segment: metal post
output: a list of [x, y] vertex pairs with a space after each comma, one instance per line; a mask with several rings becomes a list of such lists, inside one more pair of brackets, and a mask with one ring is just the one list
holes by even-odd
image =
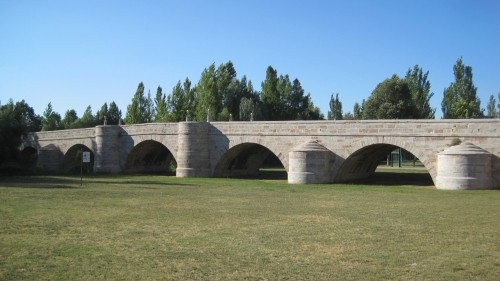
[[81, 148], [80, 152], [80, 156], [81, 160], [80, 162], [81, 166], [80, 164], [81, 168], [81, 187], [83, 184], [83, 148]]

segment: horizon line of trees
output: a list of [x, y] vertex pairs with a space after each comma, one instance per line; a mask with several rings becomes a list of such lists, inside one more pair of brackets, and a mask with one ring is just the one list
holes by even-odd
[[[271, 66], [267, 67], [265, 80], [261, 84], [261, 91], [256, 91], [244, 74], [239, 80], [232, 61], [217, 66], [213, 64], [203, 70], [199, 82], [194, 86], [188, 77], [181, 83], [180, 79], [167, 96], [159, 85], [155, 97], [149, 92], [145, 95], [145, 85], [140, 82], [122, 121], [122, 112], [114, 102], [104, 103], [94, 116], [91, 106], [87, 107], [80, 118], [74, 109], [67, 110], [63, 117], [53, 109], [50, 101], [42, 116], [36, 114], [25, 100], [14, 103], [12, 99], [0, 107], [0, 164], [16, 158], [18, 153], [17, 149], [21, 143], [22, 137], [31, 132], [92, 127], [101, 124], [117, 125], [121, 123], [128, 124], [155, 122], [177, 122], [185, 120], [200, 121], [212, 120], [216, 121], [283, 120], [317, 120], [326, 118], [312, 101], [310, 93], [306, 93], [298, 79], [291, 79], [288, 74], [281, 75]], [[434, 95], [430, 90], [429, 72], [416, 65], [408, 70], [404, 78], [394, 75], [378, 84], [368, 98], [354, 104], [353, 111], [344, 113], [338, 92], [331, 96], [327, 119], [333, 120], [354, 119], [434, 119], [436, 109], [431, 107], [429, 101]], [[472, 67], [463, 64], [462, 58], [459, 58], [453, 68], [455, 80], [443, 92], [441, 107], [444, 119], [471, 118], [500, 118], [500, 92], [497, 100], [494, 95], [490, 96], [486, 109], [481, 109], [476, 87], [473, 82]]]
[[[152, 95], [150, 89], [145, 95], [145, 85], [140, 81], [122, 120], [122, 112], [113, 100], [110, 104], [104, 103], [94, 116], [89, 105], [80, 118], [74, 109], [67, 110], [63, 118], [53, 110], [50, 102], [40, 119], [41, 126], [39, 130], [47, 131], [51, 130], [84, 128], [106, 123], [112, 125], [121, 124], [132, 124], [156, 122], [177, 122], [186, 120], [199, 121], [211, 120], [216, 121], [227, 121], [270, 120], [320, 120], [326, 118], [314, 104], [309, 93], [305, 93], [298, 78], [291, 79], [288, 74], [281, 75], [270, 65], [266, 70], [266, 78], [261, 84], [261, 90], [256, 92], [251, 81], [244, 75], [239, 80], [232, 61], [217, 66], [213, 64], [203, 70], [197, 84], [193, 85], [187, 76], [183, 82], [179, 80], [168, 95], [164, 93], [162, 86], [157, 87], [156, 95]], [[353, 110], [344, 113], [338, 93], [331, 95], [327, 120], [391, 119], [434, 119], [436, 110], [430, 106], [430, 99], [435, 95], [430, 90], [429, 71], [424, 72], [422, 68], [417, 65], [408, 69], [404, 79], [395, 75], [379, 83], [368, 98], [354, 104]], [[455, 80], [443, 92], [441, 107], [444, 119], [473, 118], [500, 118], [500, 92], [497, 100], [494, 95], [490, 96], [486, 109], [481, 109], [476, 87], [473, 83], [472, 67], [464, 65], [461, 56], [453, 67]]]
[[[406, 77], [402, 78], [395, 75], [379, 83], [368, 98], [354, 104], [352, 112], [343, 113], [339, 94], [331, 95], [330, 102], [330, 109], [328, 113], [328, 119], [339, 120], [384, 119], [434, 119], [436, 110], [430, 106], [430, 99], [435, 95], [430, 90], [430, 82], [428, 78], [429, 71], [424, 73], [423, 69], [417, 65], [407, 70]], [[464, 65], [461, 56], [453, 67], [455, 81], [450, 86], [444, 89], [441, 107], [444, 119], [489, 118], [500, 118], [500, 93], [498, 93], [498, 101], [494, 95], [490, 95], [486, 110], [480, 107], [481, 102], [477, 94], [477, 89], [473, 82], [472, 67]]]

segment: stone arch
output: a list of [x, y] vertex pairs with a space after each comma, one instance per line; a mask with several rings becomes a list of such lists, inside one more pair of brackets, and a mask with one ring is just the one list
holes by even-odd
[[64, 156], [62, 152], [59, 147], [54, 144], [49, 144], [40, 148], [38, 155], [38, 162], [40, 163], [40, 167], [45, 171], [50, 172], [60, 172], [61, 170], [63, 160]]
[[282, 160], [269, 148], [260, 144], [251, 142], [243, 142], [228, 149], [218, 160], [213, 173], [214, 177], [250, 177], [258, 175], [260, 169], [266, 160], [270, 159], [281, 166], [285, 167]]
[[154, 140], [145, 140], [134, 146], [128, 154], [125, 165], [124, 172], [129, 173], [156, 173], [173, 174], [172, 168], [175, 168], [177, 162], [171, 151], [163, 144]]
[[[79, 173], [81, 169], [84, 173], [92, 173], [94, 166], [94, 157], [95, 159], [94, 152], [90, 148], [83, 144], [75, 144], [68, 149], [64, 155], [63, 166], [63, 171], [69, 173]], [[82, 152], [90, 152], [90, 163], [82, 163]]]
[[430, 159], [429, 155], [407, 142], [399, 140], [374, 140], [370, 142], [356, 143], [352, 146], [354, 152], [350, 153], [343, 162], [336, 173], [334, 180], [336, 182], [343, 182], [366, 178], [374, 174], [375, 171], [380, 162], [385, 158], [387, 154], [398, 148], [401, 148], [415, 155], [422, 163], [431, 176], [434, 183], [435, 181], [435, 174], [431, 163], [435, 162]]

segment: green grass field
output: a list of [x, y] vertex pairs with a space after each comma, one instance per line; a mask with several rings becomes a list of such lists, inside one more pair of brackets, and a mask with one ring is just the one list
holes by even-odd
[[116, 176], [85, 178], [81, 187], [79, 177], [39, 177], [0, 177], [0, 280], [500, 280], [500, 191], [440, 191], [426, 185], [372, 185], [360, 184], [340, 185], [288, 185], [286, 181], [218, 179], [182, 179], [160, 176]]

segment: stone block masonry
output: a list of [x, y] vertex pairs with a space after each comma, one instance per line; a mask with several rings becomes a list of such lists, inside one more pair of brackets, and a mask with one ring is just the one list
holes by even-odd
[[177, 177], [207, 177], [251, 173], [271, 151], [287, 170], [290, 183], [323, 183], [349, 181], [370, 176], [386, 153], [400, 147], [415, 155], [429, 172], [437, 188], [460, 189], [464, 187], [446, 186], [436, 179], [455, 175], [449, 169], [462, 172], [462, 176], [477, 168], [482, 158], [472, 160], [467, 168], [453, 166], [449, 154], [443, 153], [455, 142], [469, 143], [480, 149], [485, 156], [484, 173], [479, 176], [485, 180], [469, 183], [469, 188], [500, 189], [500, 119], [469, 119], [465, 120], [385, 120], [250, 122], [202, 122], [156, 123], [121, 126], [98, 126], [94, 128], [33, 133], [25, 140], [21, 148], [34, 148], [38, 154], [39, 166], [55, 172], [60, 168], [68, 151], [75, 145], [83, 145], [94, 155], [94, 172], [121, 173], [127, 164], [129, 154], [141, 143], [159, 143], [171, 153], [177, 164]]

